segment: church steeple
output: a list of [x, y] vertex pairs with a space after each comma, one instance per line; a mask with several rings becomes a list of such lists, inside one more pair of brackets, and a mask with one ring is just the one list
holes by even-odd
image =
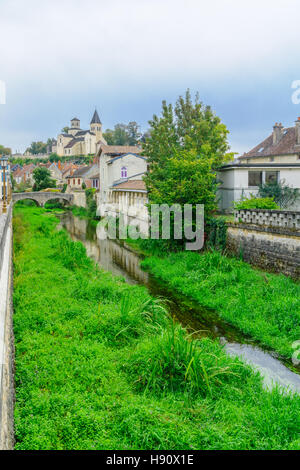
[[96, 142], [99, 142], [102, 138], [102, 124], [97, 111], [96, 108], [90, 124], [90, 131], [96, 135]]
[[96, 108], [90, 124], [102, 124], [97, 111]]

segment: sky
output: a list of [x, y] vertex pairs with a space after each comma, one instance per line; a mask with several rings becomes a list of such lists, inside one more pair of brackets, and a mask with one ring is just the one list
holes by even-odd
[[0, 103], [4, 103], [3, 90], [5, 82], [5, 104], [0, 104], [0, 144], [11, 147], [13, 151], [25, 151], [31, 142], [57, 136], [61, 129], [75, 116], [81, 118], [81, 128], [87, 129], [96, 106], [104, 128], [110, 128], [120, 122], [137, 121], [145, 131], [153, 114], [160, 114], [162, 99], [172, 103], [189, 88], [193, 94], [198, 91], [203, 104], [209, 104], [230, 130], [229, 141], [232, 152], [243, 153], [256, 145], [271, 133], [274, 122], [282, 122], [284, 126], [291, 126], [300, 114], [300, 100], [292, 100], [292, 83], [298, 80], [300, 90], [300, 28], [300, 0], [253, 0], [249, 3], [236, 0], [89, 0], [0, 0]]

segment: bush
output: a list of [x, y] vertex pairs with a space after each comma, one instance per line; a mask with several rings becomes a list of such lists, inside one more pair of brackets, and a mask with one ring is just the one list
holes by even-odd
[[249, 199], [241, 199], [241, 200], [234, 203], [234, 209], [237, 210], [257, 209], [276, 210], [280, 209], [280, 207], [275, 202], [273, 197], [256, 198], [254, 195], [251, 195]]
[[283, 182], [278, 182], [267, 184], [261, 185], [259, 189], [259, 196], [263, 198], [271, 197], [280, 207], [286, 209], [294, 205], [296, 201], [300, 198], [300, 193], [299, 189], [290, 187], [282, 181]]
[[217, 218], [211, 218], [207, 223], [206, 229], [208, 233], [208, 237], [207, 241], [208, 245], [213, 247], [216, 249], [224, 250], [226, 248], [227, 226], [226, 221], [224, 217], [219, 217]]

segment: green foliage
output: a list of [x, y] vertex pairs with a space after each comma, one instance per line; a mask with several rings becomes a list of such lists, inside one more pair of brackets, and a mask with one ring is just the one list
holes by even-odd
[[55, 188], [56, 184], [55, 180], [51, 179], [50, 171], [47, 168], [43, 167], [39, 167], [34, 169], [33, 173], [33, 177], [35, 182], [33, 186], [33, 191], [40, 191], [47, 188]]
[[300, 192], [298, 188], [293, 188], [288, 185], [283, 181], [279, 182], [264, 184], [259, 187], [259, 196], [262, 198], [272, 198], [279, 207], [283, 209], [287, 209], [293, 206], [300, 198]]
[[227, 230], [227, 226], [225, 217], [216, 217], [209, 219], [206, 223], [206, 227], [208, 234], [207, 242], [209, 246], [223, 251], [226, 247]]
[[0, 145], [0, 155], [11, 155], [12, 152], [11, 149], [2, 145]]
[[65, 193], [68, 185], [66, 184], [68, 183], [65, 183], [63, 184], [62, 193]]
[[169, 288], [189, 297], [198, 302], [201, 306], [213, 309], [225, 320], [238, 328], [244, 333], [289, 359], [293, 356], [292, 343], [300, 338], [300, 285], [283, 275], [268, 274], [256, 270], [243, 261], [227, 257], [216, 251], [200, 254], [193, 252], [182, 252], [169, 255], [163, 258], [153, 257], [147, 258], [142, 262], [142, 266], [147, 269], [158, 279], [164, 282]]
[[210, 216], [217, 208], [216, 192], [218, 187], [216, 171], [219, 166], [230, 158], [232, 158], [232, 154], [226, 154], [229, 148], [227, 140], [228, 129], [212, 111], [209, 106], [205, 106], [200, 102], [197, 95], [194, 103], [188, 90], [184, 98], [180, 96], [174, 107], [163, 102], [162, 107], [162, 114], [159, 118], [156, 114], [150, 122], [150, 135], [143, 144], [143, 153], [148, 156], [149, 170], [144, 179], [149, 193], [149, 200], [151, 204], [160, 204], [165, 203], [170, 205], [177, 203], [181, 205], [186, 204], [204, 204], [206, 216]]
[[32, 142], [30, 146], [25, 150], [29, 152], [33, 155], [42, 154], [43, 154], [47, 152], [47, 143], [45, 143], [40, 141], [38, 142]]
[[173, 324], [170, 328], [162, 330], [160, 334], [146, 342], [142, 343], [130, 359], [128, 367], [132, 373], [132, 379], [139, 391], [150, 390], [160, 395], [169, 392], [189, 394], [194, 400], [197, 395], [204, 397], [211, 396], [219, 397], [221, 389], [229, 383], [234, 387], [241, 387], [242, 383], [245, 383], [251, 374], [250, 369], [237, 360], [234, 368], [234, 362], [225, 353], [221, 353], [216, 343], [208, 339], [194, 340], [188, 338], [186, 332], [181, 326]]
[[234, 204], [234, 209], [237, 210], [258, 209], [262, 209], [277, 210], [281, 208], [275, 202], [273, 197], [269, 197], [259, 198], [253, 195], [250, 195], [250, 198], [241, 199], [240, 201], [236, 201]]
[[132, 121], [127, 124], [129, 125], [123, 124], [116, 124], [113, 130], [107, 129], [103, 134], [104, 137], [108, 145], [136, 145], [140, 141], [141, 135], [139, 125], [134, 121]]
[[86, 197], [87, 210], [89, 217], [94, 218], [94, 219], [97, 218], [97, 204], [95, 198], [95, 196], [96, 190], [93, 188], [89, 189], [86, 189], [85, 193]]
[[49, 157], [49, 161], [52, 162], [57, 162], [62, 158], [60, 157], [55, 153], [51, 153]]
[[64, 133], [68, 134], [70, 127], [68, 126], [66, 126], [62, 128], [61, 131], [63, 133]]
[[96, 268], [92, 261], [88, 259], [81, 244], [71, 242], [66, 234], [55, 230], [57, 220], [40, 208], [17, 208], [14, 219], [14, 315], [16, 387], [15, 428], [17, 450], [154, 449], [299, 449], [299, 397], [285, 396], [275, 390], [270, 393], [262, 388], [260, 377], [237, 359], [227, 357], [217, 343], [207, 340], [192, 342], [181, 328], [170, 325], [163, 307], [141, 287], [127, 285], [123, 280]]

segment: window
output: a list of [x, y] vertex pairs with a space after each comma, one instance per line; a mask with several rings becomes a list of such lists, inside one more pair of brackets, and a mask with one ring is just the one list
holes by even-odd
[[80, 185], [80, 181], [81, 181], [78, 177], [78, 185]]
[[248, 174], [248, 186], [251, 187], [251, 186], [254, 187], [260, 186], [262, 183], [262, 171], [249, 171]]
[[121, 178], [127, 178], [127, 167], [122, 167], [121, 170]]
[[279, 172], [277, 171], [266, 171], [265, 174], [265, 183], [269, 184], [276, 183], [278, 182], [279, 176]]
[[73, 179], [73, 185], [75, 185], [75, 179]]

